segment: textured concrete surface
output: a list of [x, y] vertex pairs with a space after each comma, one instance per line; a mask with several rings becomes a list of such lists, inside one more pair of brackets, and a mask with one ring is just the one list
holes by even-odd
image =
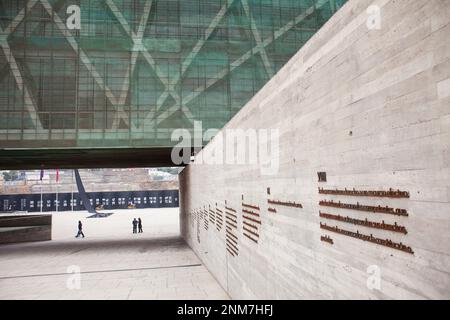
[[[228, 124], [224, 129], [278, 129], [280, 133], [280, 164], [278, 173], [271, 176], [262, 176], [259, 165], [190, 165], [180, 174], [182, 234], [207, 267], [233, 298], [378, 299], [450, 299], [450, 40], [450, 0], [350, 0], [246, 106]], [[391, 188], [409, 192], [409, 198], [397, 198], [320, 194], [317, 188], [377, 191]], [[380, 213], [320, 206], [320, 200], [372, 206], [386, 206], [407, 210], [408, 217]], [[323, 229], [321, 223], [349, 231], [401, 243], [411, 248], [411, 253]], [[320, 217], [319, 211], [356, 219], [405, 226], [407, 234]], [[258, 206], [257, 243], [244, 236], [244, 203]], [[373, 4], [380, 9], [380, 30], [369, 29], [367, 8]], [[218, 226], [219, 216], [225, 222], [226, 206], [235, 210], [236, 227]], [[301, 203], [302, 208], [268, 204], [268, 199]], [[214, 139], [197, 158], [206, 154], [217, 146], [220, 140]], [[327, 182], [318, 182], [318, 172], [327, 172]], [[227, 244], [235, 249], [234, 257], [227, 249]]]
[[52, 233], [51, 228], [52, 222], [51, 215], [8, 215], [0, 215], [0, 244], [25, 242], [42, 241], [51, 240]]
[[[117, 210], [111, 217], [98, 219], [87, 219], [88, 214], [82, 212], [53, 214], [53, 241], [39, 243], [2, 245], [0, 249], [0, 299], [228, 299], [228, 296], [179, 235], [179, 214], [178, 209], [169, 209]], [[134, 217], [142, 217], [144, 234], [132, 234], [131, 222]], [[86, 238], [75, 239], [78, 219], [82, 221]], [[74, 271], [80, 271], [78, 278]]]

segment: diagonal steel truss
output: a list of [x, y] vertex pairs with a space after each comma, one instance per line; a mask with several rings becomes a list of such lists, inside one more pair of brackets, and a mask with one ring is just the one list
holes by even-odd
[[38, 0], [32, 0], [26, 4], [26, 5], [13, 20], [8, 27], [4, 31], [0, 26], [0, 45], [3, 51], [5, 57], [12, 73], [14, 77], [16, 84], [18, 88], [22, 93], [24, 98], [24, 105], [32, 121], [35, 125], [38, 130], [42, 130], [42, 125], [38, 116], [37, 111], [36, 103], [33, 99], [29, 89], [23, 77], [20, 69], [8, 43], [8, 37], [13, 33], [23, 20], [27, 13], [34, 7]]
[[253, 48], [249, 50], [243, 55], [230, 64], [230, 68], [225, 68], [221, 71], [216, 74], [211, 80], [206, 83], [206, 85], [199, 88], [187, 96], [183, 101], [187, 104], [196, 98], [212, 86], [225, 77], [230, 73], [247, 61], [254, 55], [261, 52], [265, 48], [271, 44], [271, 43], [279, 38], [294, 27], [303, 21], [312, 14], [319, 8], [326, 4], [329, 0], [319, 0], [316, 4], [310, 7], [303, 13], [299, 15], [279, 29], [274, 32], [274, 36], [266, 39], [259, 44], [258, 44]]
[[[203, 93], [209, 88], [247, 61], [254, 55], [260, 55], [266, 72], [269, 77], [274, 76], [274, 68], [269, 59], [265, 48], [308, 17], [317, 9], [329, 2], [331, 0], [318, 0], [304, 12], [274, 32], [273, 37], [262, 40], [247, 0], [228, 0], [224, 4], [212, 20], [201, 39], [196, 44], [181, 64], [181, 71], [170, 81], [164, 77], [164, 73], [160, 69], [152, 56], [143, 44], [143, 38], [154, 0], [146, 0], [137, 32], [135, 33], [116, 5], [114, 0], [103, 0], [122, 28], [133, 42], [134, 46], [119, 96], [115, 96], [95, 67], [86, 53], [79, 45], [75, 38], [52, 7], [48, 0], [30, 0], [5, 30], [0, 29], [0, 44], [19, 89], [23, 93], [26, 109], [38, 130], [44, 130], [37, 114], [38, 110], [8, 43], [8, 38], [22, 22], [27, 14], [37, 3], [41, 3], [71, 47], [79, 56], [81, 61], [97, 84], [105, 93], [106, 97], [116, 111], [112, 127], [113, 130], [118, 129], [121, 120], [133, 130], [138, 129], [124, 109], [129, 91], [131, 78], [134, 73], [138, 57], [140, 53], [164, 86], [165, 90], [158, 99], [156, 108], [149, 107], [148, 113], [144, 121], [147, 125], [151, 124], [155, 127], [174, 113], [181, 110], [191, 122], [195, 118], [186, 105]], [[216, 29], [231, 7], [236, 1], [240, 1], [246, 15], [250, 22], [251, 30], [256, 46], [231, 63], [228, 67], [219, 72], [208, 82], [182, 99], [175, 88]], [[156, 116], [156, 112], [162, 107], [169, 96], [174, 99], [175, 105]]]

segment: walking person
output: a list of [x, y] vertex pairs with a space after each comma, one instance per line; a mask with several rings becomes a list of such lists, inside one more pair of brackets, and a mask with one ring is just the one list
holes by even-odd
[[137, 228], [138, 222], [136, 218], [135, 217], [132, 223], [133, 229], [133, 233], [137, 233]]
[[85, 236], [82, 230], [82, 224], [80, 220], [78, 223], [78, 232], [76, 236], [74, 237], [78, 238], [80, 235], [84, 238]]
[[143, 232], [142, 226], [142, 222], [141, 218], [138, 218], [138, 232], [141, 233]]

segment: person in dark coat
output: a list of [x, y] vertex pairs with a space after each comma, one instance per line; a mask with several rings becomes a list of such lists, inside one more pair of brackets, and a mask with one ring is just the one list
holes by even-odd
[[78, 232], [76, 236], [77, 239], [80, 235], [84, 238], [85, 236], [82, 230], [82, 224], [80, 220], [78, 223]]
[[141, 218], [138, 218], [138, 232], [141, 233], [143, 232], [142, 226], [142, 222]]
[[138, 222], [136, 218], [135, 217], [132, 223], [133, 229], [133, 233], [137, 233], [137, 228]]

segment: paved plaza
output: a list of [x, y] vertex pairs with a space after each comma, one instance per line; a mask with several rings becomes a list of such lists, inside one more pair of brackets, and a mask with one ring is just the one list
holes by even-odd
[[[228, 296], [180, 236], [179, 229], [179, 208], [174, 208], [157, 209], [114, 210], [114, 214], [106, 218], [87, 218], [88, 212], [53, 213], [53, 222], [52, 241], [6, 245], [0, 246], [0, 299], [228, 299]], [[132, 219], [141, 217], [143, 224], [144, 234], [132, 234]], [[78, 220], [82, 221], [86, 238], [75, 238]]]

